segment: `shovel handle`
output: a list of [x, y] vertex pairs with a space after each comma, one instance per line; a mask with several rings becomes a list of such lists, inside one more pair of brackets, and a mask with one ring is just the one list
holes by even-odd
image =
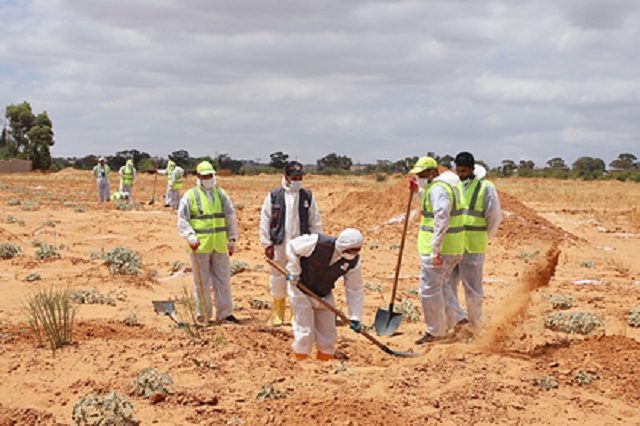
[[[413, 191], [410, 187], [409, 192], [409, 198], [408, 200], [404, 223], [404, 227], [402, 235], [396, 267], [395, 272], [394, 282], [390, 302], [390, 306], [393, 306], [395, 299], [401, 264], [404, 248], [408, 226], [409, 218], [411, 210], [411, 206], [413, 195]], [[392, 312], [392, 308], [390, 308], [390, 312]]]
[[[314, 293], [298, 280], [296, 286], [303, 292], [317, 301], [326, 308], [342, 319], [342, 321], [348, 324], [351, 324], [351, 320], [336, 308]], [[394, 353], [388, 347], [384, 345], [364, 330], [362, 328], [355, 332], [361, 334], [384, 351], [388, 353]], [[266, 257], [266, 261], [283, 275], [287, 276], [288, 272], [274, 261]]]

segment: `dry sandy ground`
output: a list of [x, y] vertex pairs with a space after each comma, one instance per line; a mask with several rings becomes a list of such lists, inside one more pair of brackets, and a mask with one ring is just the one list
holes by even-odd
[[[424, 323], [404, 317], [397, 334], [379, 339], [394, 350], [420, 352], [420, 358], [391, 357], [345, 326], [339, 326], [338, 360], [297, 362], [290, 357], [291, 329], [287, 326], [275, 329], [269, 325], [270, 311], [251, 307], [254, 299], [269, 300], [267, 274], [258, 239], [259, 210], [267, 190], [280, 185], [280, 176], [218, 178], [237, 206], [241, 235], [235, 259], [247, 262], [250, 268], [232, 278], [234, 300], [241, 325], [226, 324], [208, 328], [206, 338], [194, 343], [166, 317], [155, 315], [150, 301], [170, 298], [192, 283], [190, 275], [172, 273], [173, 262], [188, 262], [188, 255], [176, 229], [176, 215], [163, 208], [161, 196], [150, 206], [154, 176], [142, 176], [135, 186], [134, 199], [143, 203], [134, 211], [119, 211], [111, 204], [99, 205], [91, 173], [67, 169], [56, 174], [0, 175], [0, 241], [20, 245], [23, 256], [0, 260], [0, 424], [70, 424], [73, 406], [86, 393], [127, 395], [134, 403], [136, 416], [144, 424], [333, 424], [356, 425], [393, 424], [639, 424], [640, 377], [638, 373], [640, 330], [626, 324], [628, 310], [640, 307], [640, 211], [640, 186], [632, 183], [509, 179], [496, 181], [506, 215], [497, 237], [491, 242], [485, 269], [486, 331], [479, 340], [419, 347], [412, 344], [425, 330]], [[335, 235], [346, 226], [359, 227], [365, 236], [363, 263], [365, 283], [365, 325], [372, 325], [378, 307], [388, 308], [402, 225], [408, 194], [402, 177], [377, 182], [373, 177], [306, 177], [304, 186], [313, 189], [323, 214], [326, 232]], [[116, 305], [80, 305], [73, 344], [55, 352], [38, 346], [29, 332], [22, 304], [39, 286], [93, 289], [119, 297]], [[593, 336], [571, 335], [544, 328], [543, 315], [555, 312], [545, 294], [573, 296], [571, 312], [584, 311], [601, 316], [606, 326]], [[418, 308], [419, 260], [416, 252], [417, 208], [415, 204], [403, 262], [396, 306], [405, 298]], [[131, 248], [141, 255], [145, 271], [138, 277], [110, 275], [106, 263], [91, 259], [89, 252], [119, 246]], [[171, 375], [176, 391], [161, 402], [128, 394], [133, 379], [146, 366]], [[36, 260], [34, 240], [63, 246], [60, 260]], [[257, 395], [270, 383], [287, 398], [259, 400]], [[558, 379], [559, 387], [544, 391], [532, 380], [550, 375]], [[6, 202], [17, 199], [36, 201], [41, 208], [32, 212]], [[575, 375], [584, 370], [602, 377], [580, 387]], [[134, 312], [138, 314], [141, 327], [126, 326], [122, 320]], [[344, 292], [338, 282], [338, 306], [345, 309]], [[37, 271], [42, 280], [27, 283], [24, 278]], [[5, 222], [9, 215], [24, 221], [23, 225]], [[157, 194], [163, 193], [163, 180], [158, 181]]]

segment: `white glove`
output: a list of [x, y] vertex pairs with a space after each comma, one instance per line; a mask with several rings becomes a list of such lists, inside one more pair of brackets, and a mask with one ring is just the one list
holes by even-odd
[[190, 247], [194, 250], [195, 250], [199, 247], [200, 243], [200, 242], [196, 236], [195, 234], [190, 234], [188, 237], [188, 243]]

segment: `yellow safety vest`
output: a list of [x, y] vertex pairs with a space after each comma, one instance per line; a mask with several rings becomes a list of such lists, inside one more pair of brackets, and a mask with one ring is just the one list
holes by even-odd
[[194, 187], [187, 192], [190, 200], [190, 218], [189, 222], [200, 242], [200, 247], [195, 251], [198, 253], [210, 253], [214, 252], [223, 253], [227, 253], [227, 227], [222, 197], [226, 197], [226, 192], [220, 188], [213, 188], [213, 194], [214, 200], [213, 204], [202, 189], [198, 187]]
[[133, 182], [133, 166], [127, 165], [125, 165], [121, 179], [121, 184], [131, 186]]
[[439, 254], [446, 255], [459, 255], [464, 253], [465, 240], [464, 236], [463, 207], [460, 187], [455, 187], [443, 181], [435, 181], [428, 186], [423, 197], [422, 204], [422, 214], [421, 223], [418, 235], [418, 249], [420, 254], [424, 255], [428, 255], [432, 254], [432, 249], [431, 242], [434, 235], [434, 218], [433, 207], [430, 202], [429, 195], [434, 186], [440, 186], [446, 190], [450, 199], [450, 214], [449, 227], [447, 231]]
[[[171, 188], [173, 190], [177, 189], [181, 189], [183, 185], [183, 178], [182, 173], [178, 173], [174, 182]], [[168, 181], [171, 182], [172, 175], [175, 168], [172, 168], [171, 173], [170, 172]]]
[[477, 254], [486, 252], [488, 241], [487, 223], [484, 214], [484, 198], [487, 186], [493, 186], [492, 183], [484, 179], [472, 181], [464, 192], [465, 209], [464, 210], [465, 248], [466, 252]]
[[[100, 175], [99, 174], [100, 167], [99, 165], [94, 167], [94, 174], [96, 178]], [[110, 170], [109, 166], [106, 164], [104, 164], [105, 176], [106, 177], [108, 177]]]

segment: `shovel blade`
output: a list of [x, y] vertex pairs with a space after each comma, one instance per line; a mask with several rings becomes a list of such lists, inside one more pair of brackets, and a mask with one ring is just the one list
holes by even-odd
[[160, 315], [169, 315], [169, 316], [173, 315], [176, 311], [175, 306], [173, 301], [152, 301], [154, 308], [155, 312]]
[[402, 314], [398, 313], [395, 313], [391, 310], [378, 309], [375, 319], [374, 323], [374, 327], [376, 332], [379, 336], [386, 336], [391, 334], [397, 330], [399, 326], [402, 319]]
[[155, 199], [153, 199], [149, 201], [148, 205], [153, 205], [155, 203]]

